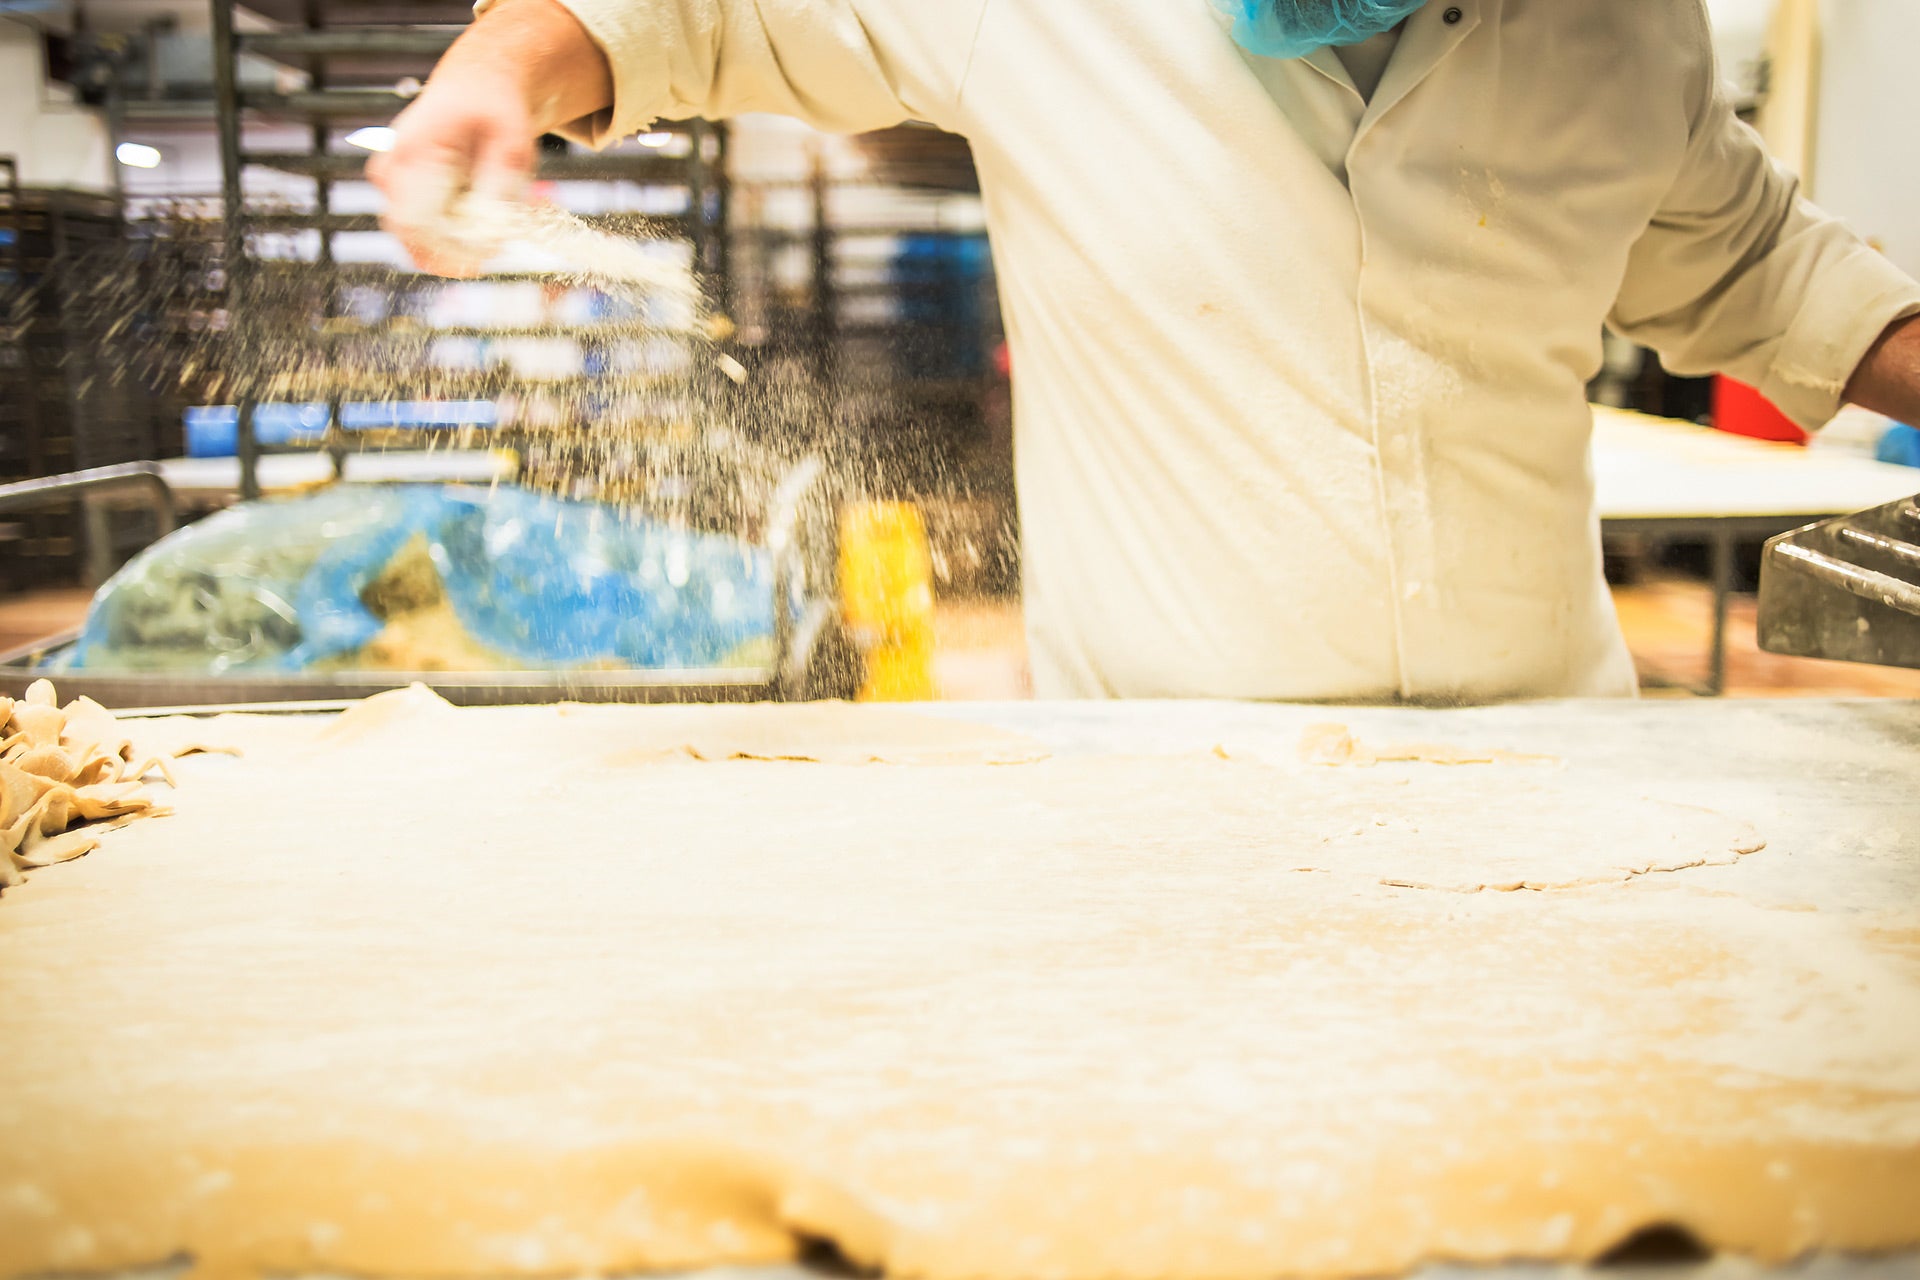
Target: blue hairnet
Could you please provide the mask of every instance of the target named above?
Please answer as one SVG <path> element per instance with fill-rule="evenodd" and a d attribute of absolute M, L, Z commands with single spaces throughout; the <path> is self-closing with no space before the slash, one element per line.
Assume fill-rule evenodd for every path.
<path fill-rule="evenodd" d="M 1389 30 L 1423 6 L 1427 0 L 1217 0 L 1234 19 L 1233 37 L 1244 49 L 1264 57 L 1297 58 L 1325 46 L 1354 44 Z"/>

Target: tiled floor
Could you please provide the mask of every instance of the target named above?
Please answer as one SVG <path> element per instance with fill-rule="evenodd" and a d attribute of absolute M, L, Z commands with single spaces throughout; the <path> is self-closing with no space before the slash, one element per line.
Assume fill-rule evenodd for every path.
<path fill-rule="evenodd" d="M 80 625 L 92 593 L 80 588 L 63 588 L 20 595 L 0 595 L 0 653 L 5 653 L 59 633 L 71 630 Z"/>
<path fill-rule="evenodd" d="M 937 618 L 936 678 L 945 697 L 958 700 L 1007 700 L 1032 696 L 1018 606 L 1002 600 L 943 602 Z M 1629 644 L 1652 693 L 1677 696 L 1706 679 L 1710 599 L 1704 586 L 1680 579 L 1662 578 L 1614 592 Z M 1730 618 L 1729 696 L 1920 697 L 1920 672 L 1786 658 L 1759 652 L 1754 639 L 1754 600 L 1737 596 Z M 0 653 L 79 625 L 90 597 L 84 590 L 68 589 L 0 599 Z"/>
<path fill-rule="evenodd" d="M 1615 590 L 1614 597 L 1635 660 L 1650 694 L 1676 692 L 1659 686 L 1662 682 L 1696 687 L 1707 678 L 1712 595 L 1702 584 L 1682 580 L 1659 579 Z M 1772 697 L 1795 696 L 1920 698 L 1920 672 L 1787 657 L 1760 652 L 1755 639 L 1756 599 L 1750 595 L 1734 597 L 1729 612 L 1727 694 L 1736 697 Z"/>

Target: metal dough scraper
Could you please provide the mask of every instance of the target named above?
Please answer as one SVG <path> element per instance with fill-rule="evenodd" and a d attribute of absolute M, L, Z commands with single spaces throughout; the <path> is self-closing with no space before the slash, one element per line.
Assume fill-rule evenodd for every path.
<path fill-rule="evenodd" d="M 1758 632 L 1760 647 L 1769 652 L 1881 665 L 1920 668 L 1920 495 L 1864 512 L 1809 525 L 1768 541 L 1761 568 Z"/>

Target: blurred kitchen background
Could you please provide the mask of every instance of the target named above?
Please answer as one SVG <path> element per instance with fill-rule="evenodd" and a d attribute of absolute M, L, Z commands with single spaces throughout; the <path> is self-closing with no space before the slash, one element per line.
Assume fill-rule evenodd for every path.
<path fill-rule="evenodd" d="M 291 600 L 320 550 L 288 569 L 245 554 L 268 526 L 241 522 L 249 499 L 316 494 L 345 483 L 522 488 L 574 519 L 577 504 L 609 504 L 645 522 L 619 549 L 634 581 L 673 580 L 689 554 L 716 574 L 694 617 L 682 591 L 574 601 L 581 610 L 656 610 L 665 648 L 614 637 L 593 652 L 692 675 L 689 687 L 885 697 L 1025 696 L 1007 356 L 977 179 L 964 140 L 918 126 L 841 139 L 774 117 L 668 123 L 599 155 L 548 138 L 538 195 L 695 273 L 715 315 L 684 314 L 645 292 L 552 273 L 536 256 L 479 281 L 448 283 L 413 274 L 375 222 L 379 205 L 360 168 L 468 13 L 457 0 L 0 0 L 0 483 L 141 463 L 166 491 L 138 478 L 0 513 L 0 650 L 18 664 L 81 652 L 172 644 L 185 626 L 226 628 L 217 668 L 241 671 L 313 645 L 314 623 Z M 1920 7 L 1904 0 L 1712 0 L 1723 74 L 1741 108 L 1818 197 L 1911 272 L 1920 273 L 1920 134 L 1907 127 Z M 1731 512 L 1703 492 L 1697 506 L 1641 511 L 1627 495 L 1607 523 L 1610 578 L 1649 690 L 1920 695 L 1916 674 L 1773 657 L 1754 648 L 1751 587 L 1763 534 L 1792 526 L 1797 509 Z M 407 535 L 361 552 L 345 588 L 372 612 L 315 663 L 428 671 L 527 665 L 512 635 L 435 629 L 507 599 L 456 552 L 475 516 L 456 495 L 451 507 L 394 516 Z M 1920 467 L 1920 431 L 1854 410 L 1810 442 L 1746 387 L 1667 376 L 1649 354 L 1615 339 L 1593 400 L 1727 435 L 1726 485 L 1804 450 L 1846 467 Z M 1695 436 L 1608 418 L 1601 432 L 1603 491 L 1698 453 Z M 177 555 L 121 575 L 113 608 L 86 619 L 93 593 L 162 531 L 219 512 L 208 562 Z M 745 590 L 774 598 L 766 617 L 708 616 Z M 544 565 L 577 566 L 593 534 L 539 551 Z M 407 590 L 414 552 L 440 582 Z M 221 577 L 266 583 L 250 593 L 222 588 Z"/>

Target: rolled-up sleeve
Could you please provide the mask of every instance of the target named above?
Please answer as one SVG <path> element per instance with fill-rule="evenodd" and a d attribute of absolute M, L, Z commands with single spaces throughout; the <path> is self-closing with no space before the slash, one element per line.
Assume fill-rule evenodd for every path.
<path fill-rule="evenodd" d="M 951 128 L 968 60 L 987 0 L 560 0 L 605 52 L 614 74 L 614 105 L 569 127 L 568 136 L 597 147 L 639 131 L 657 119 L 700 117 L 719 119 L 752 112 L 788 115 L 834 132 L 859 132 L 917 119 Z M 478 13 L 499 0 L 479 0 Z"/>
<path fill-rule="evenodd" d="M 1724 372 L 1756 387 L 1788 416 L 1807 429 L 1824 425 L 1839 408 L 1845 385 L 1876 339 L 1897 319 L 1920 312 L 1920 284 L 1800 194 L 1798 179 L 1771 160 L 1758 136 L 1738 119 L 1716 88 L 1709 63 L 1701 110 L 1685 160 L 1660 209 L 1634 248 L 1610 324 L 1620 333 L 1657 351 L 1668 370 L 1685 376 Z"/>

